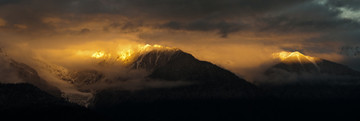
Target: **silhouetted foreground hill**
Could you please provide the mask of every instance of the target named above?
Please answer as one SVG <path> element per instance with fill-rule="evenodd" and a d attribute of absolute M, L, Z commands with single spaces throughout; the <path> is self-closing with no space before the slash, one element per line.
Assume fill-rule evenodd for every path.
<path fill-rule="evenodd" d="M 0 84 L 0 114 L 1 120 L 29 120 L 40 121 L 44 120 L 49 121 L 77 121 L 84 120 L 89 121 L 87 120 L 93 121 L 106 120 L 101 118 L 95 113 L 84 107 L 78 106 L 77 104 L 73 104 L 66 101 L 61 98 L 55 97 L 41 90 L 36 87 L 29 84 Z"/>
<path fill-rule="evenodd" d="M 360 117 L 357 112 L 360 110 L 359 99 L 355 100 L 282 100 L 273 98 L 267 99 L 218 99 L 196 100 L 174 100 L 146 102 L 125 102 L 110 108 L 93 109 L 94 111 L 102 113 L 104 117 L 108 117 L 116 121 L 170 121 L 197 121 L 201 120 L 212 121 L 265 121 L 305 121 L 320 121 L 318 120 L 335 121 L 343 120 L 350 121 L 358 121 Z M 0 85 L 0 100 L 1 104 L 0 112 L 1 120 L 10 120 L 61 121 L 105 121 L 107 119 L 99 118 L 96 113 L 82 107 L 74 105 L 52 96 L 28 84 L 8 84 L 4 85 Z"/>

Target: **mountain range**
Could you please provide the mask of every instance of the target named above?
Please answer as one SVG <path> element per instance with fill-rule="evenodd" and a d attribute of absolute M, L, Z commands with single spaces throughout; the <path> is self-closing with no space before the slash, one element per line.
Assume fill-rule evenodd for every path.
<path fill-rule="evenodd" d="M 340 64 L 319 58 L 304 55 L 299 52 L 285 53 L 279 54 L 281 61 L 268 69 L 264 73 L 265 78 L 264 82 L 274 83 L 280 79 L 288 82 L 269 86 L 265 84 L 255 85 L 239 77 L 233 73 L 210 62 L 198 60 L 190 54 L 175 48 L 160 48 L 140 53 L 126 67 L 129 72 L 133 71 L 146 72 L 146 75 L 135 81 L 124 77 L 111 77 L 103 71 L 94 69 L 78 70 L 73 70 L 43 61 L 36 60 L 34 67 L 25 64 L 12 59 L 5 53 L 1 52 L 1 63 L 6 71 L 14 73 L 21 81 L 16 84 L 0 84 L 0 90 L 5 93 L 0 94 L 0 107 L 4 107 L 1 112 L 14 112 L 20 107 L 24 109 L 37 110 L 42 113 L 47 112 L 52 113 L 65 111 L 67 115 L 78 117 L 85 116 L 91 120 L 97 120 L 100 116 L 110 117 L 116 120 L 146 120 L 159 119 L 152 116 L 168 115 L 172 117 L 159 118 L 163 120 L 172 119 L 182 113 L 196 118 L 192 120 L 200 120 L 202 115 L 213 115 L 222 117 L 207 120 L 223 119 L 224 115 L 231 115 L 232 119 L 234 115 L 242 115 L 237 119 L 256 120 L 275 120 L 279 118 L 272 115 L 264 115 L 277 105 L 284 99 L 330 99 L 340 98 L 345 99 L 359 99 L 360 91 L 358 80 L 360 73 Z M 48 73 L 53 77 L 67 84 L 66 88 L 55 84 L 40 75 L 39 71 Z M 134 83 L 142 86 L 138 89 L 126 89 L 122 84 L 130 86 Z M 102 61 L 97 65 L 102 67 L 113 66 L 103 64 L 113 64 Z M 138 112 L 147 117 L 128 119 L 131 117 L 135 117 Z M 262 118 L 255 118 L 257 113 L 261 113 Z M 296 81 L 290 81 L 291 77 L 295 76 Z M 224 112 L 214 112 L 216 108 Z M 199 113 L 199 116 L 194 116 L 194 113 Z M 176 111 L 173 113 L 164 110 Z M 99 89 L 98 85 L 104 86 Z M 197 110 L 188 109 L 192 107 Z"/>

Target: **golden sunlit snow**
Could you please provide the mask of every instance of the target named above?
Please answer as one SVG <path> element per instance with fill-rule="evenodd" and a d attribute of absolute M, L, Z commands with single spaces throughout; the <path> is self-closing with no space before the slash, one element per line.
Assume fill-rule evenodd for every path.
<path fill-rule="evenodd" d="M 175 48 L 166 47 L 159 45 L 155 44 L 155 45 L 146 44 L 144 45 L 138 45 L 137 47 L 124 49 L 119 50 L 116 52 L 108 52 L 100 50 L 95 52 L 91 55 L 92 58 L 106 60 L 112 60 L 119 61 L 124 64 L 126 64 L 133 61 L 139 54 L 150 51 L 156 49 L 173 49 Z M 112 54 L 114 55 L 116 56 L 112 56 Z"/>
<path fill-rule="evenodd" d="M 95 52 L 94 55 L 93 53 L 91 57 L 96 58 L 100 58 L 104 56 L 105 55 L 104 52 L 100 51 Z"/>
<path fill-rule="evenodd" d="M 310 63 L 315 63 L 321 60 L 320 59 L 320 58 L 313 57 L 304 55 L 301 53 L 297 51 L 293 52 L 289 52 L 284 51 L 277 53 L 275 53 L 273 55 L 273 57 L 276 58 L 280 59 L 282 62 L 287 63 L 298 63 L 296 62 L 303 63 L 307 63 L 312 62 Z"/>

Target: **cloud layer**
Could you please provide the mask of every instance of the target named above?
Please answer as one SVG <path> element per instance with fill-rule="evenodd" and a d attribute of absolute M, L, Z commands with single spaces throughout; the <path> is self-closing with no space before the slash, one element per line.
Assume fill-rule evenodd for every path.
<path fill-rule="evenodd" d="M 1 0 L 0 5 L 0 47 L 16 50 L 20 48 L 30 48 L 40 52 L 51 49 L 56 50 L 61 50 L 78 46 L 83 46 L 87 43 L 98 42 L 112 43 L 119 42 L 129 43 L 129 41 L 137 43 L 162 44 L 166 46 L 178 47 L 193 54 L 199 58 L 210 61 L 236 72 L 242 73 L 247 71 L 237 69 L 261 67 L 271 59 L 270 54 L 277 51 L 286 50 L 299 50 L 308 54 L 350 65 L 360 56 L 350 57 L 341 57 L 348 55 L 340 53 L 342 47 L 359 46 L 360 40 L 360 2 L 356 0 L 270 0 L 263 1 L 257 0 L 159 0 L 152 1 L 145 0 Z"/>

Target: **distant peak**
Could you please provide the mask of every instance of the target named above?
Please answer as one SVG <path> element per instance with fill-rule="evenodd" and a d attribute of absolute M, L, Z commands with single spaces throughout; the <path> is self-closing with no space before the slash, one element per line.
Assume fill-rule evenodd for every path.
<path fill-rule="evenodd" d="M 308 63 L 312 62 L 310 63 L 315 63 L 321 60 L 320 58 L 309 56 L 303 54 L 297 51 L 291 52 L 281 51 L 283 52 L 275 53 L 274 52 L 273 57 L 279 59 L 284 63 Z"/>
<path fill-rule="evenodd" d="M 291 52 L 281 51 L 283 52 L 275 53 L 274 52 L 273 57 L 276 58 L 280 59 L 281 62 L 287 64 L 300 64 L 305 69 L 304 64 L 310 64 L 314 65 L 317 69 L 319 72 L 320 70 L 320 68 L 317 63 L 321 61 L 322 59 L 315 57 L 305 55 L 297 51 Z"/>

